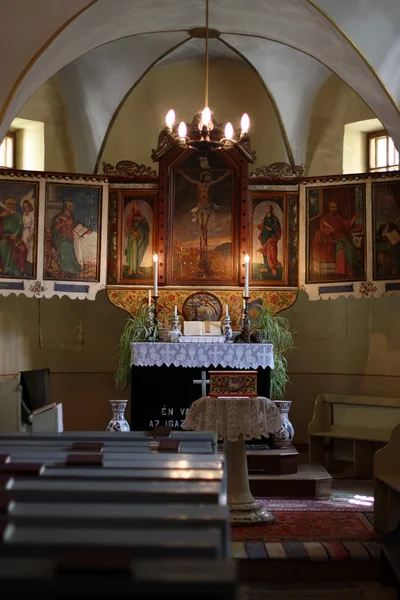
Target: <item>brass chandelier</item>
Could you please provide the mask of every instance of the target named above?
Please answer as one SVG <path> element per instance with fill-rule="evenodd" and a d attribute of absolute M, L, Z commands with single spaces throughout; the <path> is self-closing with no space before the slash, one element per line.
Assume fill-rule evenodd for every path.
<path fill-rule="evenodd" d="M 175 124 L 175 112 L 172 108 L 168 112 L 165 119 L 166 125 L 166 131 L 172 139 L 173 143 L 185 149 L 192 149 L 198 151 L 207 152 L 222 149 L 229 149 L 240 142 L 248 133 L 250 125 L 250 121 L 249 117 L 246 113 L 242 115 L 240 131 L 236 131 L 230 122 L 226 123 L 221 137 L 221 127 L 214 128 L 215 123 L 212 112 L 208 106 L 209 88 L 209 53 L 208 49 L 209 43 L 209 0 L 206 1 L 205 54 L 205 107 L 199 116 L 197 124 L 198 132 L 194 132 L 190 138 L 188 135 L 188 129 L 185 122 L 181 121 L 177 127 Z"/>

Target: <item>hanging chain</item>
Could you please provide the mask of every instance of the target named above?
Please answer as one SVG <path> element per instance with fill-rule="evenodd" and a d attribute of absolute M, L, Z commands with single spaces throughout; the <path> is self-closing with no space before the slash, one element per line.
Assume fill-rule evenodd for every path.
<path fill-rule="evenodd" d="M 209 0 L 206 0 L 206 46 L 205 44 L 206 49 L 205 80 L 205 107 L 208 107 L 208 87 L 209 71 L 209 67 L 208 44 L 208 31 L 209 9 Z"/>

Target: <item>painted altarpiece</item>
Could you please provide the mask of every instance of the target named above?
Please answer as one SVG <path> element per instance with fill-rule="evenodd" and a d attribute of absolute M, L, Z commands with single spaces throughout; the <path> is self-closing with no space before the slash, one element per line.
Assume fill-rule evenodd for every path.
<path fill-rule="evenodd" d="M 20 294 L 32 297 L 68 296 L 72 298 L 94 299 L 98 290 L 104 288 L 106 283 L 107 237 L 106 227 L 108 208 L 108 186 L 104 177 L 84 176 L 2 170 L 0 174 L 0 291 L 1 295 Z"/>

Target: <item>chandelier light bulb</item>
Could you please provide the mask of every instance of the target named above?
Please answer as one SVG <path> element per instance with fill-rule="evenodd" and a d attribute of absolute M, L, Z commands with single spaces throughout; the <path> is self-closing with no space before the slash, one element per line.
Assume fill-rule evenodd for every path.
<path fill-rule="evenodd" d="M 228 122 L 225 127 L 225 138 L 229 140 L 233 139 L 234 131 L 232 124 L 229 122 Z"/>
<path fill-rule="evenodd" d="M 248 133 L 250 125 L 250 121 L 249 117 L 247 113 L 244 113 L 241 119 L 241 131 L 242 135 L 246 133 Z"/>
<path fill-rule="evenodd" d="M 201 118 L 203 125 L 204 125 L 208 128 L 209 125 L 211 121 L 211 111 L 209 107 L 205 107 L 202 112 L 202 116 Z"/>
<path fill-rule="evenodd" d="M 179 125 L 178 130 L 178 134 L 179 138 L 183 139 L 186 138 L 187 130 L 187 128 L 185 122 L 182 121 Z"/>
<path fill-rule="evenodd" d="M 168 126 L 171 130 L 173 126 L 175 121 L 175 111 L 172 109 L 170 109 L 167 114 L 165 120 L 167 126 Z"/>

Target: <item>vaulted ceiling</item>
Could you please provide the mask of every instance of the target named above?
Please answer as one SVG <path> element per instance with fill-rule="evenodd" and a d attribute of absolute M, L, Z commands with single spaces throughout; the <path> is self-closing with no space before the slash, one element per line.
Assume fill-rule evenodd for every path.
<path fill-rule="evenodd" d="M 93 171 L 107 131 L 115 113 L 130 90 L 150 69 L 159 64 L 196 60 L 204 54 L 204 41 L 190 35 L 191 29 L 204 26 L 205 0 L 69 0 L 3 0 L 0 27 L 0 48 L 2 79 L 0 90 L 0 137 L 4 135 L 13 119 L 27 100 L 48 78 L 57 72 L 73 129 L 79 137 L 80 153 L 79 170 Z M 333 72 L 352 88 L 372 110 L 400 148 L 400 73 L 398 66 L 400 55 L 400 2 L 392 0 L 278 0 L 210 0 L 210 26 L 220 34 L 210 42 L 210 58 L 244 62 L 258 73 L 275 105 L 285 143 L 288 162 L 304 163 L 309 120 L 312 107 L 319 89 Z"/>

